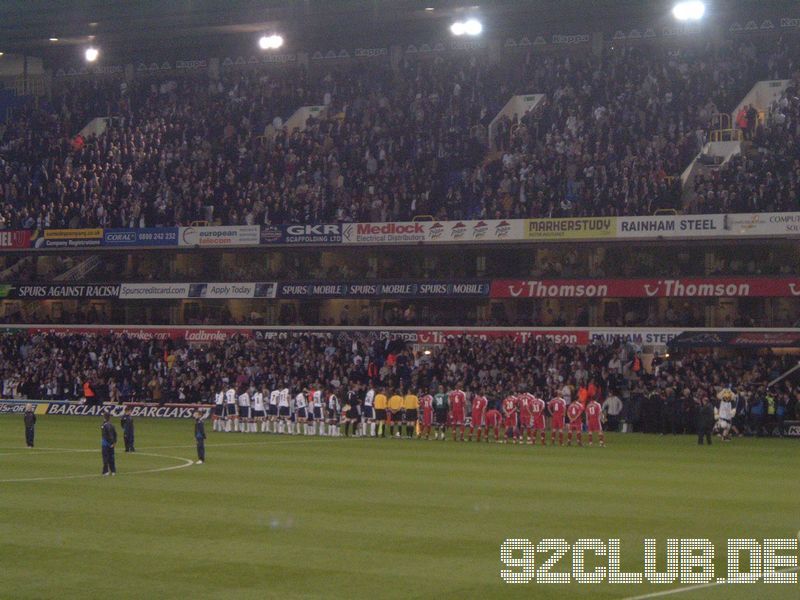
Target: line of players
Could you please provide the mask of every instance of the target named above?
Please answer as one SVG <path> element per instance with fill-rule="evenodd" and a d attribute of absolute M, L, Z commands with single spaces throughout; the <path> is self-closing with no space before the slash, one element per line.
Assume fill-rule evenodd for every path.
<path fill-rule="evenodd" d="M 448 428 L 454 441 L 490 440 L 493 432 L 495 442 L 535 444 L 538 438 L 542 445 L 546 445 L 547 417 L 549 417 L 550 443 L 562 445 L 571 445 L 574 436 L 578 445 L 582 445 L 584 418 L 589 437 L 589 445 L 593 445 L 595 432 L 601 447 L 605 442 L 602 424 L 604 417 L 600 403 L 593 399 L 584 404 L 577 399 L 571 402 L 556 394 L 548 402 L 525 390 L 506 396 L 496 408 L 482 391 L 474 394 L 469 408 L 462 384 L 447 393 L 441 385 L 434 394 L 418 395 L 409 390 L 395 390 L 388 388 L 367 388 L 354 384 L 341 402 L 333 389 L 315 384 L 292 393 L 287 386 L 272 390 L 221 388 L 214 396 L 213 431 L 254 433 L 259 431 L 279 434 L 341 436 L 343 426 L 345 435 L 371 437 L 414 437 L 430 439 L 432 431 L 436 440 L 445 440 Z M 471 417 L 467 426 L 467 411 Z"/>

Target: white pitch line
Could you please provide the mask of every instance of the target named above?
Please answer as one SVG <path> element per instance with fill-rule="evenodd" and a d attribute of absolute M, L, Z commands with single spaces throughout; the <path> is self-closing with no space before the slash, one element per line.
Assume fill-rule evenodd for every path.
<path fill-rule="evenodd" d="M 181 457 L 171 456 L 152 453 L 136 452 L 140 455 L 184 461 L 182 464 L 159 468 L 125 472 L 117 476 L 141 474 L 156 473 L 176 470 L 188 467 L 194 465 L 194 460 Z M 39 477 L 33 478 L 5 479 L 0 480 L 0 483 L 9 483 L 32 482 L 59 480 L 67 480 L 97 478 L 102 477 L 102 474 L 95 474 L 60 476 Z M 89 452 L 89 450 L 78 450 L 78 452 Z"/>
<path fill-rule="evenodd" d="M 31 451 L 26 451 L 8 452 L 0 453 L 0 456 L 34 456 L 46 454 L 78 453 L 94 452 L 97 450 L 83 449 L 61 448 L 36 448 Z"/>
<path fill-rule="evenodd" d="M 322 442 L 328 442 L 338 438 L 331 438 L 323 436 L 296 436 L 294 440 L 290 440 L 249 442 L 211 443 L 206 444 L 206 448 L 245 446 L 265 446 L 291 444 L 311 443 Z M 148 449 L 168 449 L 195 448 L 195 445 L 175 445 L 173 446 L 162 446 L 148 447 Z M 350 438 L 353 439 L 368 439 L 366 438 Z"/>
<path fill-rule="evenodd" d="M 726 584 L 726 582 L 715 582 L 687 586 L 685 587 L 672 589 L 659 592 L 655 592 L 637 596 L 627 597 L 621 600 L 644 600 L 674 595 L 699 590 Z M 792 568 L 781 569 L 777 569 L 776 572 L 783 573 L 789 573 L 798 571 L 800 567 L 790 567 Z"/>
<path fill-rule="evenodd" d="M 332 438 L 324 436 L 285 436 L 293 438 L 276 441 L 234 442 L 218 443 L 207 443 L 206 448 L 245 446 L 259 446 L 324 442 L 327 443 L 337 439 L 367 440 L 368 438 L 361 437 L 357 438 Z M 95 452 L 95 449 L 78 449 L 66 448 L 38 447 L 29 452 L 22 451 L 7 453 L 0 453 L 0 456 L 17 455 L 24 455 L 41 453 L 78 452 Z M 145 449 L 172 449 L 195 448 L 196 444 L 188 444 L 184 445 L 148 446 Z M 20 447 L 10 447 L 8 448 L 0 448 L 0 450 L 20 450 Z"/>

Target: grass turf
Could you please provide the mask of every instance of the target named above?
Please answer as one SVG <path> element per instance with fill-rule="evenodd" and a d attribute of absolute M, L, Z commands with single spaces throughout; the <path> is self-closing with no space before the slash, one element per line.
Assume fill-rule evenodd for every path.
<path fill-rule="evenodd" d="M 137 455 L 117 451 L 118 478 L 100 478 L 99 419 L 72 417 L 39 417 L 36 450 L 25 449 L 21 416 L 0 416 L 0 598 L 335 598 L 376 597 L 399 598 L 623 598 L 670 589 L 654 585 L 507 585 L 500 578 L 499 546 L 505 538 L 621 538 L 623 571 L 642 571 L 644 537 L 655 537 L 662 553 L 667 537 L 709 538 L 717 547 L 717 575 L 725 575 L 725 539 L 738 537 L 795 538 L 800 528 L 799 445 L 796 440 L 743 439 L 699 449 L 692 437 L 613 435 L 607 448 L 550 448 L 391 440 L 360 440 L 210 433 L 207 464 L 174 469 L 194 458 L 191 421 L 137 420 Z M 800 585 L 717 586 L 681 593 L 675 598 L 797 598 Z M 554 570 L 569 570 L 569 556 Z"/>

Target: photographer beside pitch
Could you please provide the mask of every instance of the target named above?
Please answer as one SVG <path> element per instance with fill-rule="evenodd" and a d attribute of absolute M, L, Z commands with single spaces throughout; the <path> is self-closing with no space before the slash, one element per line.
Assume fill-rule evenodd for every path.
<path fill-rule="evenodd" d="M 34 448 L 34 441 L 36 417 L 32 404 L 26 404 L 24 415 L 24 420 L 26 444 L 28 448 Z"/>
<path fill-rule="evenodd" d="M 205 458 L 205 448 L 204 444 L 206 437 L 204 426 L 204 420 L 200 411 L 196 410 L 193 415 L 195 420 L 194 429 L 194 434 L 196 442 L 198 459 L 195 464 L 204 464 Z"/>
<path fill-rule="evenodd" d="M 117 432 L 111 420 L 111 412 L 106 410 L 103 414 L 104 421 L 101 427 L 101 444 L 103 463 L 103 476 L 116 476 L 115 453 L 115 445 L 117 441 Z"/>
<path fill-rule="evenodd" d="M 124 413 L 121 419 L 121 426 L 123 430 L 123 436 L 125 447 L 125 452 L 135 452 L 134 441 L 134 425 L 130 407 L 126 406 L 124 410 Z"/>

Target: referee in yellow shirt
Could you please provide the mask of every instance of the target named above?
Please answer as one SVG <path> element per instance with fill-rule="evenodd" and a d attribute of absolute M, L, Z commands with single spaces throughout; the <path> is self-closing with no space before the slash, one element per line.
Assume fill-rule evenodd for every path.
<path fill-rule="evenodd" d="M 388 399 L 387 397 L 385 388 L 381 387 L 374 398 L 375 418 L 378 425 L 377 437 L 385 437 L 385 426 L 387 414 Z"/>
<path fill-rule="evenodd" d="M 395 424 L 398 427 L 396 437 L 400 437 L 402 428 L 403 418 L 403 397 L 393 389 L 392 394 L 389 398 L 388 404 L 389 410 L 388 420 L 390 425 L 390 433 L 391 437 L 395 437 Z"/>
<path fill-rule="evenodd" d="M 418 396 L 413 393 L 411 389 L 407 389 L 403 399 L 404 411 L 404 422 L 406 426 L 406 434 L 409 439 L 413 439 L 415 433 L 415 429 L 418 416 L 418 411 L 419 403 Z"/>

